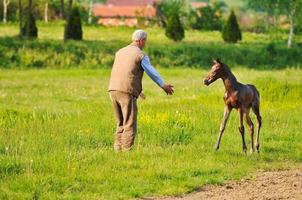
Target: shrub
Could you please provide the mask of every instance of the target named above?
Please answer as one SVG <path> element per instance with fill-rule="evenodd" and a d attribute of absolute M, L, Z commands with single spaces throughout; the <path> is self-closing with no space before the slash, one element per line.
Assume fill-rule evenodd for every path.
<path fill-rule="evenodd" d="M 185 0 L 162 0 L 160 1 L 159 1 L 155 4 L 156 10 L 157 19 L 159 26 L 164 27 L 166 27 L 168 22 L 169 18 L 176 14 L 181 18 L 181 17 L 185 17 L 188 13 L 187 6 L 188 8 L 188 2 Z"/>
<path fill-rule="evenodd" d="M 30 13 L 26 15 L 25 20 L 22 26 L 21 33 L 21 37 L 32 38 L 37 38 L 38 36 L 38 31 L 35 21 L 35 19 L 32 13 Z"/>
<path fill-rule="evenodd" d="M 83 36 L 82 27 L 81 17 L 80 12 L 78 7 L 73 7 L 70 13 L 68 18 L 67 23 L 65 26 L 64 36 L 64 40 L 74 39 L 75 40 L 82 40 Z"/>
<path fill-rule="evenodd" d="M 239 45 L 232 45 L 220 43 L 188 43 L 184 44 L 180 43 L 171 43 L 167 44 L 155 43 L 146 47 L 146 51 L 150 57 L 154 66 L 169 67 L 184 67 L 203 68 L 208 69 L 213 57 L 221 57 L 230 67 L 239 66 L 243 66 L 255 69 L 283 69 L 289 67 L 293 67 L 302 68 L 302 48 L 297 45 L 290 49 L 285 46 L 283 41 L 273 43 L 255 44 L 243 43 Z M 71 41 L 64 44 L 58 40 L 22 40 L 17 37 L 0 37 L 0 69 L 4 69 L 13 68 L 18 69 L 41 68 L 51 68 L 55 69 L 72 68 L 88 68 L 92 69 L 97 68 L 111 68 L 114 60 L 114 53 L 126 42 L 119 40 L 109 41 Z"/>
<path fill-rule="evenodd" d="M 184 38 L 185 34 L 184 28 L 180 20 L 180 18 L 178 14 L 176 13 L 172 15 L 171 15 L 167 22 L 166 29 L 166 36 L 171 39 L 175 41 L 180 41 Z"/>
<path fill-rule="evenodd" d="M 226 23 L 223 28 L 222 32 L 222 36 L 225 42 L 231 43 L 235 43 L 242 39 L 242 36 L 241 31 L 238 24 L 237 19 L 235 15 L 234 11 L 232 11 Z"/>

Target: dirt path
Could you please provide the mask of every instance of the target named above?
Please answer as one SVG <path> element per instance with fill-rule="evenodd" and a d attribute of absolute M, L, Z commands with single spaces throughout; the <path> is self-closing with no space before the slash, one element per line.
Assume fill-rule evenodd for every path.
<path fill-rule="evenodd" d="M 282 171 L 264 172 L 260 173 L 251 179 L 245 179 L 238 182 L 228 182 L 222 186 L 206 186 L 195 192 L 181 197 L 169 197 L 154 199 L 155 200 L 219 200 L 281 200 L 285 199 L 296 200 L 302 200 L 302 167 L 301 169 Z"/>

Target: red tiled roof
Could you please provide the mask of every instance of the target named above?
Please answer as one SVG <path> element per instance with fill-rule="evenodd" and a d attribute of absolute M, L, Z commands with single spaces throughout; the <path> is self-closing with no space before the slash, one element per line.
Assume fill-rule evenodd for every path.
<path fill-rule="evenodd" d="M 191 2 L 191 4 L 192 8 L 196 9 L 197 8 L 206 7 L 208 4 L 205 2 Z"/>
<path fill-rule="evenodd" d="M 135 17 L 139 16 L 150 17 L 154 17 L 156 12 L 154 7 L 150 6 L 120 6 L 102 5 L 96 5 L 98 6 L 94 6 L 93 12 L 94 16 L 101 17 Z"/>
<path fill-rule="evenodd" d="M 154 4 L 156 0 L 107 0 L 106 4 L 108 5 L 123 6 L 139 6 L 154 5 Z"/>
<path fill-rule="evenodd" d="M 124 17 L 134 17 L 141 16 L 150 18 L 155 16 L 156 15 L 156 11 L 154 7 L 153 6 L 155 2 L 160 1 L 158 0 L 107 0 L 107 4 L 96 4 L 93 9 L 93 12 L 94 16 L 105 18 Z M 208 4 L 204 2 L 192 2 L 191 4 L 192 8 L 198 8 L 207 6 Z"/>

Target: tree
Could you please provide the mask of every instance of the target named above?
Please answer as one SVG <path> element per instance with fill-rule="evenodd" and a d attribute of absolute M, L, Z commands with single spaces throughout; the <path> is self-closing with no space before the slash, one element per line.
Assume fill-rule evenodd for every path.
<path fill-rule="evenodd" d="M 156 3 L 156 13 L 158 21 L 159 26 L 164 27 L 166 27 L 168 20 L 176 14 L 180 17 L 178 18 L 184 18 L 188 15 L 189 11 L 189 6 L 187 1 L 185 0 L 162 0 L 158 2 L 160 3 Z"/>
<path fill-rule="evenodd" d="M 20 0 L 18 1 L 19 13 L 19 35 L 22 36 L 22 17 L 23 13 L 22 4 L 22 0 Z"/>
<path fill-rule="evenodd" d="M 0 24 L 2 21 L 4 24 L 8 22 L 9 21 L 17 21 L 18 15 L 18 0 L 0 0 L 0 16 L 1 20 Z"/>
<path fill-rule="evenodd" d="M 157 2 L 155 3 L 156 13 L 157 20 L 158 24 L 160 27 L 164 27 L 166 26 L 166 22 L 165 17 L 163 11 L 163 4 L 162 2 L 164 1 L 160 2 L 161 3 Z"/>
<path fill-rule="evenodd" d="M 61 4 L 60 8 L 61 6 L 61 11 L 60 16 L 61 14 L 61 19 L 66 19 L 65 11 L 64 0 L 60 0 L 60 6 Z"/>
<path fill-rule="evenodd" d="M 301 10 L 302 8 L 302 1 L 300 0 L 282 0 L 284 1 L 280 1 L 279 4 L 281 12 L 287 15 L 289 19 L 290 24 L 290 28 L 288 36 L 287 47 L 290 48 L 292 47 L 293 39 L 294 35 L 295 17 L 297 14 L 297 10 Z"/>
<path fill-rule="evenodd" d="M 216 2 L 213 4 L 208 4 L 208 6 L 203 7 L 195 9 L 192 9 L 193 20 L 192 20 L 191 24 L 192 28 L 196 29 L 213 30 L 221 30 L 222 28 L 222 8 L 226 5 L 221 2 Z"/>
<path fill-rule="evenodd" d="M 71 39 L 78 40 L 82 40 L 83 34 L 82 30 L 81 17 L 79 9 L 76 5 L 75 7 L 72 8 L 68 15 L 68 19 L 66 25 L 65 24 L 64 39 L 65 41 Z"/>
<path fill-rule="evenodd" d="M 55 12 L 55 11 L 59 6 L 60 8 L 60 18 L 63 19 L 65 18 L 61 17 L 65 15 L 64 6 L 63 4 L 63 11 L 61 10 L 62 8 L 61 3 L 60 5 L 61 1 L 59 3 L 59 0 L 39 0 L 41 1 L 36 3 L 43 5 L 44 4 L 43 12 L 42 10 L 42 6 L 40 12 L 42 16 L 42 12 L 44 13 L 44 22 L 47 23 L 49 22 L 49 18 L 53 16 L 49 15 L 51 13 Z M 63 12 L 64 14 L 61 13 Z"/>
<path fill-rule="evenodd" d="M 184 38 L 185 34 L 184 26 L 183 25 L 182 20 L 187 16 L 189 9 L 189 7 L 186 0 L 164 0 L 160 1 L 156 6 L 156 11 L 158 18 L 159 25 L 162 25 L 166 30 L 166 36 L 171 39 L 175 41 L 180 41 Z"/>
<path fill-rule="evenodd" d="M 301 10 L 302 8 L 302 1 L 300 0 L 249 0 L 249 4 L 253 6 L 254 9 L 259 8 L 257 9 L 261 9 L 265 12 L 270 16 L 276 16 L 285 15 L 288 17 L 290 26 L 288 36 L 287 44 L 288 48 L 291 48 L 292 46 L 294 34 L 295 20 L 296 16 L 301 12 L 297 12 L 297 10 Z"/>
<path fill-rule="evenodd" d="M 93 5 L 96 3 L 103 3 L 107 0 L 75 0 L 78 5 L 81 5 L 80 8 L 82 20 L 84 20 L 89 24 L 90 24 L 94 23 L 93 10 Z"/>
<path fill-rule="evenodd" d="M 235 11 L 231 11 L 231 13 L 226 23 L 223 28 L 222 32 L 222 36 L 225 42 L 234 43 L 242 39 L 242 36 L 240 28 L 238 24 L 237 19 L 234 12 Z"/>
<path fill-rule="evenodd" d="M 38 36 L 38 30 L 36 25 L 34 15 L 33 17 L 32 6 L 32 0 L 28 0 L 28 6 L 26 16 L 24 21 L 20 23 L 24 25 L 21 25 L 21 37 L 32 38 L 37 38 Z M 20 2 L 22 1 L 20 0 L 19 0 Z"/>
<path fill-rule="evenodd" d="M 48 13 L 49 1 L 47 0 L 45 0 L 44 14 L 44 19 L 45 23 L 48 23 Z"/>
<path fill-rule="evenodd" d="M 7 21 L 7 13 L 8 7 L 10 3 L 10 0 L 3 0 L 3 23 L 6 23 Z"/>
<path fill-rule="evenodd" d="M 72 10 L 73 0 L 69 0 L 68 3 L 68 15 L 70 18 L 70 14 Z"/>
<path fill-rule="evenodd" d="M 63 4 L 66 3 L 64 0 L 34 0 L 35 4 L 35 16 L 41 18 L 39 19 L 43 19 L 45 23 L 48 23 L 50 19 L 67 19 L 66 16 L 67 16 L 65 8 L 66 8 L 66 5 Z"/>
<path fill-rule="evenodd" d="M 179 15 L 176 13 L 174 13 L 174 14 L 170 16 L 167 22 L 166 27 L 166 36 L 171 39 L 175 41 L 180 41 L 184 38 L 185 34 L 184 28 L 181 22 Z"/>
<path fill-rule="evenodd" d="M 272 26 L 276 28 L 278 25 L 278 18 L 280 14 L 279 3 L 280 0 L 248 0 L 248 3 L 249 7 L 259 12 L 265 12 L 267 16 L 266 17 L 265 23 L 266 25 L 266 29 L 269 29 L 270 26 Z"/>
<path fill-rule="evenodd" d="M 88 17 L 88 24 L 91 24 L 92 22 L 92 14 L 93 4 L 93 0 L 90 0 L 89 4 Z"/>

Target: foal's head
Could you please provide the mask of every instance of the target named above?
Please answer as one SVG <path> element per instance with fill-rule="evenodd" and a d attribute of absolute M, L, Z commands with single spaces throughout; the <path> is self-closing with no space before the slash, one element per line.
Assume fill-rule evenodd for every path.
<path fill-rule="evenodd" d="M 225 75 L 227 71 L 227 67 L 218 59 L 214 59 L 213 61 L 213 65 L 209 73 L 204 80 L 204 84 L 208 86 L 209 85 L 213 82 L 220 78 L 223 78 Z"/>

